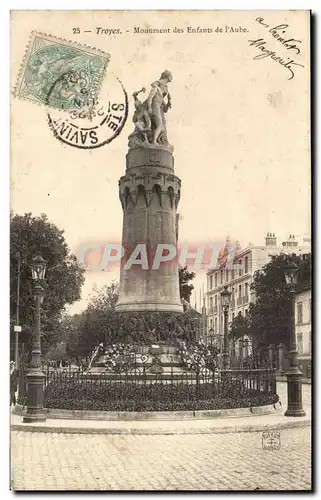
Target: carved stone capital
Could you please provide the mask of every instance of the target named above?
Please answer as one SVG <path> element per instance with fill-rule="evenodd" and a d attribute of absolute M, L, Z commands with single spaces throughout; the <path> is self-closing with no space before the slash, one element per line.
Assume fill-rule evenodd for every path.
<path fill-rule="evenodd" d="M 129 174 L 120 178 L 119 183 L 119 196 L 123 210 L 126 210 L 135 208 L 140 197 L 143 201 L 144 200 L 146 208 L 150 205 L 155 194 L 161 208 L 165 205 L 164 203 L 165 197 L 169 199 L 169 206 L 173 209 L 177 209 L 178 204 L 180 197 L 181 182 L 179 178 L 172 174 L 167 174 L 159 172 L 152 173 L 148 172 L 144 174 Z"/>

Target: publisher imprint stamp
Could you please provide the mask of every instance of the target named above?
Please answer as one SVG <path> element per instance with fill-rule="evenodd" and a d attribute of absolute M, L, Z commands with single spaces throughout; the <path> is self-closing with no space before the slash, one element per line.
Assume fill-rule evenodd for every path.
<path fill-rule="evenodd" d="M 280 432 L 272 431 L 266 431 L 262 433 L 262 449 L 265 450 L 280 450 L 281 448 L 281 436 Z"/>

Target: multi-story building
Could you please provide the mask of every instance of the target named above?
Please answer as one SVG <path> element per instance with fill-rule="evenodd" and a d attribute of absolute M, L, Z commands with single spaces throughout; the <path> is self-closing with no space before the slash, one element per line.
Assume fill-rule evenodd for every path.
<path fill-rule="evenodd" d="M 305 376 L 310 376 L 309 367 L 311 363 L 312 351 L 312 319 L 311 296 L 311 287 L 297 292 L 296 296 L 295 313 L 295 326 L 298 357 L 299 364 Z"/>
<path fill-rule="evenodd" d="M 221 299 L 220 294 L 225 286 L 228 286 L 229 291 L 232 293 L 228 319 L 230 323 L 239 314 L 247 316 L 250 302 L 254 302 L 255 298 L 250 289 L 254 273 L 268 263 L 273 255 L 277 255 L 281 253 L 291 253 L 302 254 L 311 252 L 310 244 L 305 243 L 300 246 L 294 235 L 290 235 L 287 241 L 283 242 L 281 246 L 277 246 L 277 240 L 274 233 L 268 233 L 266 237 L 264 246 L 257 246 L 250 244 L 246 249 L 237 249 L 229 262 L 229 254 L 230 252 L 228 243 L 218 259 L 219 263 L 216 267 L 207 272 L 207 290 L 206 295 L 207 323 L 207 341 L 211 341 L 210 336 L 218 337 L 223 335 L 224 329 L 224 317 L 221 305 Z"/>

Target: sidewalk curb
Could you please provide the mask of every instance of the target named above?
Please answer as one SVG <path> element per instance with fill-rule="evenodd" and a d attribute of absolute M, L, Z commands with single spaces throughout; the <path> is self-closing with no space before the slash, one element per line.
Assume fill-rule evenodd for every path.
<path fill-rule="evenodd" d="M 77 410 L 70 410 L 43 408 L 47 419 L 53 420 L 57 419 L 62 420 L 73 420 L 109 422 L 113 421 L 121 422 L 125 421 L 136 422 L 175 421 L 185 421 L 206 420 L 214 418 L 231 418 L 259 416 L 277 414 L 283 408 L 279 401 L 277 403 L 261 406 L 238 408 L 208 410 L 162 411 L 146 411 L 142 412 L 120 411 L 99 411 Z M 26 407 L 21 405 L 16 405 L 12 411 L 13 414 L 23 417 L 26 413 Z"/>
<path fill-rule="evenodd" d="M 306 427 L 311 426 L 311 419 L 309 419 L 271 424 L 231 426 L 221 427 L 187 428 L 159 429 L 120 428 L 88 427 L 70 427 L 66 426 L 58 427 L 29 424 L 11 424 L 11 430 L 16 431 L 40 433 L 53 433 L 76 434 L 128 435 L 154 435 L 205 434 L 219 434 L 230 433 L 253 432 L 260 432 L 270 430 L 274 430 Z"/>

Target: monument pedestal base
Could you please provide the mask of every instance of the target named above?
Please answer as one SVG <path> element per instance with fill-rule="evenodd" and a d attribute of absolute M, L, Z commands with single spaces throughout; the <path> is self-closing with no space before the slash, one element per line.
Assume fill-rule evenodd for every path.
<path fill-rule="evenodd" d="M 146 345 L 134 346 L 132 346 L 133 353 L 128 362 L 123 359 L 118 359 L 118 364 L 119 368 L 117 368 L 117 358 L 115 359 L 116 366 L 112 366 L 111 361 L 111 357 L 108 352 L 101 356 L 99 359 L 87 373 L 94 376 L 102 376 L 107 379 L 118 379 L 120 382 L 123 377 L 127 381 L 131 380 L 137 382 L 140 378 L 144 378 L 144 381 L 159 381 L 161 376 L 162 381 L 177 379 L 184 379 L 187 381 L 196 379 L 196 374 L 184 366 L 181 360 L 177 347 L 168 345 L 154 345 L 150 346 Z"/>

